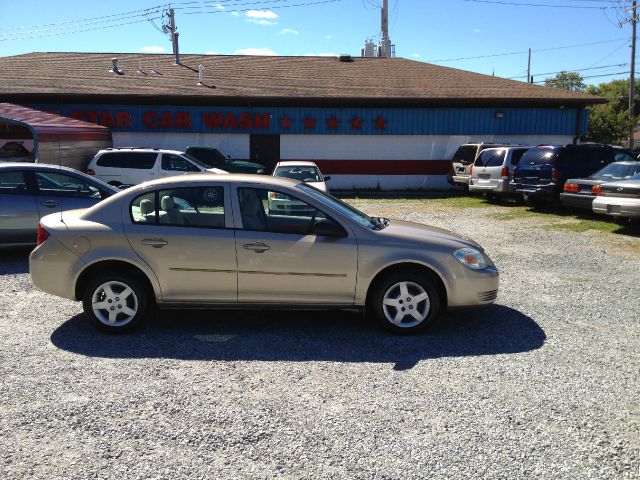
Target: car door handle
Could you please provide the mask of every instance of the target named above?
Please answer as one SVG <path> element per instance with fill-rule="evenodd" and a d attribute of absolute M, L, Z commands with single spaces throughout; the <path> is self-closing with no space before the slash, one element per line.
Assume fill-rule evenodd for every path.
<path fill-rule="evenodd" d="M 43 202 L 42 201 L 41 205 L 48 208 L 53 208 L 59 206 L 60 204 L 59 202 L 52 200 L 47 200 Z"/>
<path fill-rule="evenodd" d="M 261 242 L 257 242 L 257 243 L 244 244 L 243 247 L 245 250 L 249 250 L 254 251 L 258 253 L 261 253 L 265 251 L 270 250 L 270 246 L 265 244 Z"/>
<path fill-rule="evenodd" d="M 149 245 L 154 247 L 155 248 L 160 248 L 168 244 L 168 242 L 164 240 L 160 239 L 144 239 L 140 242 L 144 245 Z"/>

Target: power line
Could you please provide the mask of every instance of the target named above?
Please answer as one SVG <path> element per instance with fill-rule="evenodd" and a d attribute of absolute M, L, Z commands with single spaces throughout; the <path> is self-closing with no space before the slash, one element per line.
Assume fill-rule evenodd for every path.
<path fill-rule="evenodd" d="M 340 2 L 345 0 L 318 0 L 311 2 L 294 4 L 280 5 L 271 5 L 264 8 L 273 9 L 278 9 L 298 7 L 310 6 Z M 235 9 L 225 9 L 223 10 L 219 9 L 209 10 L 203 10 L 195 12 L 184 12 L 185 15 L 222 13 L 243 12 L 252 10 L 255 8 Z M 287 1 L 285 0 L 265 0 L 263 1 L 249 2 L 242 4 L 238 4 L 239 6 L 244 5 L 251 5 L 268 3 L 272 3 L 275 1 Z M 181 9 L 187 7 L 177 7 L 175 10 Z M 210 5 L 209 8 L 215 8 L 215 5 Z M 202 6 L 203 9 L 208 7 Z"/>
<path fill-rule="evenodd" d="M 576 9 L 595 9 L 602 10 L 615 9 L 619 7 L 610 5 L 595 6 L 575 5 L 542 4 L 532 3 L 521 3 L 509 1 L 497 0 L 462 0 L 462 1 L 474 3 L 495 4 L 513 6 L 538 7 L 551 8 Z"/>
<path fill-rule="evenodd" d="M 518 51 L 494 54 L 483 55 L 467 57 L 450 58 L 446 59 L 429 60 L 430 63 L 437 63 L 464 60 L 478 59 L 523 54 L 529 53 L 527 49 L 523 51 Z M 581 47 L 607 43 L 618 42 L 624 39 L 618 38 L 619 39 L 614 39 L 570 45 L 546 48 L 542 49 L 533 49 L 532 52 L 541 52 Z"/>
<path fill-rule="evenodd" d="M 627 75 L 631 72 L 629 71 L 625 71 L 621 72 L 612 73 L 604 74 L 600 74 L 587 76 L 581 77 L 584 79 L 615 76 L 622 75 Z M 538 81 L 532 82 L 537 84 L 544 83 L 547 81 L 545 80 L 541 80 L 543 81 Z"/>
<path fill-rule="evenodd" d="M 624 67 L 628 65 L 628 63 L 622 63 L 620 64 L 615 64 L 611 65 L 594 67 L 590 67 L 578 69 L 566 69 L 559 71 L 540 73 L 535 73 L 531 75 L 533 76 L 551 75 L 565 72 L 578 72 L 592 70 L 609 68 L 618 67 Z M 521 76 L 505 77 L 509 79 L 514 79 L 527 78 L 527 75 L 519 75 Z"/>

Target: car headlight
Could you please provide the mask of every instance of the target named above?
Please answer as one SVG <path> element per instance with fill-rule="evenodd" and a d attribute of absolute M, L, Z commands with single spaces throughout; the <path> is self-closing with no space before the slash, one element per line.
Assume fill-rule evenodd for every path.
<path fill-rule="evenodd" d="M 466 266 L 470 268 L 475 270 L 479 270 L 487 268 L 488 264 L 487 260 L 481 252 L 472 248 L 467 247 L 456 250 L 453 254 L 453 256 Z"/>

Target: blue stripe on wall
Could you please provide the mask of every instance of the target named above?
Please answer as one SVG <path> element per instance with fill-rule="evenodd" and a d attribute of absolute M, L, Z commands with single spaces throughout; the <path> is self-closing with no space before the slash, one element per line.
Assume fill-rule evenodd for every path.
<path fill-rule="evenodd" d="M 403 135 L 575 135 L 577 109 L 570 108 L 561 109 L 541 108 L 374 108 L 370 109 L 310 108 L 254 108 L 199 106 L 173 106 L 68 104 L 64 105 L 28 105 L 31 107 L 97 123 L 106 124 L 115 132 L 127 131 L 140 132 L 240 133 L 286 134 Z M 222 115 L 222 121 L 218 128 L 214 125 L 207 125 L 202 115 Z M 254 119 L 256 115 L 261 116 L 268 115 L 268 128 L 259 128 Z M 586 134 L 588 125 L 588 111 L 583 111 L 580 134 Z M 362 120 L 361 129 L 352 128 L 352 118 Z M 309 118 L 316 120 L 313 128 L 307 128 L 304 121 Z M 290 127 L 286 129 L 286 121 L 282 122 L 286 117 L 292 121 Z M 241 114 L 246 122 L 241 125 Z"/>

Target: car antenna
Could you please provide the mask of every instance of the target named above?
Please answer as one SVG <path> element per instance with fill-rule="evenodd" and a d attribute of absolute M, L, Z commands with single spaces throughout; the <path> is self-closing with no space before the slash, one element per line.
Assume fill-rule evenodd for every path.
<path fill-rule="evenodd" d="M 61 147 L 60 143 L 61 141 L 60 134 L 58 134 L 58 161 L 60 173 L 60 182 L 62 182 L 62 175 L 61 156 Z M 63 213 L 63 209 L 62 202 L 64 197 L 61 196 L 60 199 L 61 199 L 59 204 L 60 212 L 60 220 L 64 225 Z"/>

